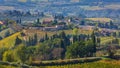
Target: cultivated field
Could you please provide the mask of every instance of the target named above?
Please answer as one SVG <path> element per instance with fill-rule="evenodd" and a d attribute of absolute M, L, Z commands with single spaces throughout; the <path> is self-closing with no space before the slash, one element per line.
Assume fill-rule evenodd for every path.
<path fill-rule="evenodd" d="M 20 32 L 18 32 L 8 37 L 1 40 L 0 41 L 0 48 L 3 47 L 10 48 L 14 46 L 15 40 L 18 35 L 20 38 Z"/>
<path fill-rule="evenodd" d="M 108 22 L 109 22 L 113 19 L 107 18 L 87 18 L 85 19 L 95 21 L 99 22 L 97 21 L 105 23 Z"/>
<path fill-rule="evenodd" d="M 100 40 L 102 41 L 99 43 L 103 45 L 110 42 L 116 38 L 113 37 L 101 37 Z"/>

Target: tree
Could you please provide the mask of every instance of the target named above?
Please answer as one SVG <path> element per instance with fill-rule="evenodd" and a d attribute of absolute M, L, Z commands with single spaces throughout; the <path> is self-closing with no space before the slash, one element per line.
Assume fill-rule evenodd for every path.
<path fill-rule="evenodd" d="M 38 42 L 37 34 L 34 34 L 33 38 L 34 36 L 33 45 L 36 45 Z"/>
<path fill-rule="evenodd" d="M 40 22 L 39 17 L 37 20 L 37 24 L 41 23 Z"/>
<path fill-rule="evenodd" d="M 85 57 L 89 57 L 93 56 L 94 52 L 93 53 L 94 49 L 94 45 L 92 40 L 83 41 L 85 40 L 78 42 L 78 41 L 73 43 L 73 44 L 67 47 L 66 56 L 66 58 L 76 58 Z"/>
<path fill-rule="evenodd" d="M 83 45 L 87 46 L 85 48 L 86 52 L 85 50 L 85 56 L 88 57 L 93 57 L 94 55 L 94 47 L 95 49 L 94 44 L 92 40 L 89 40 L 84 42 L 85 44 Z"/>
<path fill-rule="evenodd" d="M 49 39 L 47 33 L 45 33 L 45 37 L 44 40 L 48 40 Z"/>
<path fill-rule="evenodd" d="M 97 38 L 97 42 L 100 47 L 100 45 L 101 39 L 99 38 Z"/>
<path fill-rule="evenodd" d="M 10 35 L 10 31 L 6 31 L 4 37 L 8 37 Z"/>
<path fill-rule="evenodd" d="M 64 31 L 62 31 L 61 33 L 60 31 L 59 37 L 62 39 L 66 38 L 66 35 Z"/>
<path fill-rule="evenodd" d="M 25 44 L 28 46 L 32 46 L 37 44 L 38 42 L 37 34 L 33 34 L 35 35 L 31 37 L 30 36 L 28 40 L 25 40 Z"/>
<path fill-rule="evenodd" d="M 1 61 L 3 57 L 2 56 L 4 52 L 8 50 L 7 48 L 0 48 L 0 59 Z"/>
<path fill-rule="evenodd" d="M 92 38 L 93 43 L 94 47 L 93 48 L 93 52 L 96 53 L 96 44 L 97 46 L 96 39 L 95 32 L 93 31 L 91 36 Z"/>
<path fill-rule="evenodd" d="M 3 61 L 13 62 L 11 61 L 13 61 L 13 56 L 12 51 L 8 50 L 10 51 L 5 51 L 3 55 Z"/>
<path fill-rule="evenodd" d="M 78 29 L 76 28 L 73 29 L 73 34 L 76 35 L 78 35 Z"/>
<path fill-rule="evenodd" d="M 36 56 L 40 57 L 39 58 L 39 60 L 48 60 L 52 59 L 52 55 L 51 57 L 52 53 L 51 55 L 52 48 L 50 46 L 52 42 L 48 41 L 45 41 L 45 42 L 39 45 L 38 46 L 36 50 Z M 46 42 L 47 42 L 47 43 L 46 44 Z"/>
<path fill-rule="evenodd" d="M 83 19 L 80 24 L 81 25 L 85 25 L 85 21 Z"/>
<path fill-rule="evenodd" d="M 111 58 L 113 58 L 116 52 L 116 47 L 114 46 L 108 46 L 107 48 L 108 56 Z"/>
<path fill-rule="evenodd" d="M 18 45 L 22 43 L 22 41 L 23 40 L 19 39 L 18 35 L 15 40 L 15 45 Z"/>
<path fill-rule="evenodd" d="M 2 37 L 0 35 L 0 40 L 2 40 Z"/>
<path fill-rule="evenodd" d="M 84 44 L 79 42 L 76 42 L 72 44 L 73 45 L 68 46 L 66 54 L 66 58 L 75 58 L 84 57 L 85 55 L 86 50 Z"/>
<path fill-rule="evenodd" d="M 25 45 L 22 45 L 22 44 L 18 46 L 14 49 L 14 57 L 13 57 L 15 60 L 23 63 L 28 60 L 28 56 L 26 55 L 28 55 L 26 51 L 27 51 Z"/>
<path fill-rule="evenodd" d="M 62 56 L 63 48 L 54 48 L 52 52 L 53 58 L 56 59 L 62 59 Z"/>
<path fill-rule="evenodd" d="M 32 60 L 33 61 L 31 56 L 30 55 L 28 64 L 32 64 Z"/>

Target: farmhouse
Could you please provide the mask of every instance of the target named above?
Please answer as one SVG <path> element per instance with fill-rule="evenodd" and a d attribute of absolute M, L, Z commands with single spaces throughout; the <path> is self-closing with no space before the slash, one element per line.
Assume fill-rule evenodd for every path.
<path fill-rule="evenodd" d="M 57 28 L 55 27 L 45 27 L 44 26 L 43 31 L 57 31 Z"/>
<path fill-rule="evenodd" d="M 41 24 L 50 24 L 53 20 L 54 22 L 54 18 L 52 17 L 45 17 L 47 18 L 43 18 L 41 22 L 43 23 Z"/>
<path fill-rule="evenodd" d="M 62 30 L 65 29 L 65 25 L 56 25 L 56 27 L 58 30 Z"/>
<path fill-rule="evenodd" d="M 29 27 L 29 29 L 40 30 L 44 29 L 42 28 L 44 27 Z"/>
<path fill-rule="evenodd" d="M 110 36 L 112 32 L 113 33 L 117 31 L 116 30 L 103 28 L 103 30 L 102 28 L 100 33 L 104 36 Z"/>

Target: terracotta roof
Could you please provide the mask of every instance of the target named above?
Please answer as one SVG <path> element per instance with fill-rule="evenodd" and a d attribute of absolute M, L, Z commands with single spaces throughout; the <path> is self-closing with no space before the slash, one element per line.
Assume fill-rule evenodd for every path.
<path fill-rule="evenodd" d="M 46 22 L 50 22 L 54 20 L 53 18 L 44 18 L 43 21 Z"/>

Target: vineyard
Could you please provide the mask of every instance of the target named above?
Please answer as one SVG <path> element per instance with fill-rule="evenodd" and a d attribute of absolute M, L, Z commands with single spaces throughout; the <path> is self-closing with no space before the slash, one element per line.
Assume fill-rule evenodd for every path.
<path fill-rule="evenodd" d="M 110 42 L 116 38 L 113 37 L 101 37 L 100 40 L 102 41 L 99 43 L 103 45 Z"/>

